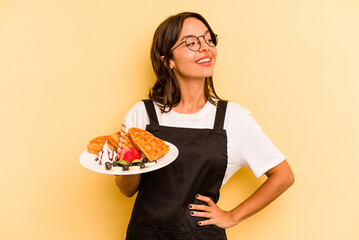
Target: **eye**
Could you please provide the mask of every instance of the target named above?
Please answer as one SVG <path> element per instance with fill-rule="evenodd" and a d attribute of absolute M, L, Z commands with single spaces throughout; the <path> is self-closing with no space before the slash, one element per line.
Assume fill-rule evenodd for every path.
<path fill-rule="evenodd" d="M 206 42 L 211 46 L 215 46 L 216 38 L 216 37 L 213 33 L 207 32 L 209 33 L 206 33 L 204 37 Z"/>
<path fill-rule="evenodd" d="M 198 44 L 198 39 L 195 37 L 188 37 L 186 40 L 186 46 L 189 46 L 187 47 L 192 46 L 193 46 L 197 44 Z"/>

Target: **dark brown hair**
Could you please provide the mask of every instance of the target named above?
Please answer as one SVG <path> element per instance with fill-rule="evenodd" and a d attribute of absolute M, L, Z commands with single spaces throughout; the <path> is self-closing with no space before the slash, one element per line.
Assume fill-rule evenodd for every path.
<path fill-rule="evenodd" d="M 181 99 L 181 94 L 178 81 L 172 69 L 166 66 L 170 66 L 169 60 L 173 57 L 172 54 L 171 49 L 177 41 L 180 36 L 182 29 L 184 20 L 192 17 L 198 19 L 203 22 L 212 35 L 213 31 L 204 17 L 197 13 L 189 12 L 183 12 L 176 15 L 170 16 L 159 25 L 155 32 L 153 39 L 151 50 L 151 58 L 152 66 L 156 75 L 157 80 L 149 93 L 149 98 L 159 104 L 161 107 L 162 112 L 169 112 L 173 107 L 178 105 Z M 216 102 L 212 99 L 220 99 L 217 95 L 214 89 L 213 80 L 212 76 L 205 78 L 204 90 L 206 99 L 216 106 Z M 160 59 L 162 55 L 164 59 Z"/>

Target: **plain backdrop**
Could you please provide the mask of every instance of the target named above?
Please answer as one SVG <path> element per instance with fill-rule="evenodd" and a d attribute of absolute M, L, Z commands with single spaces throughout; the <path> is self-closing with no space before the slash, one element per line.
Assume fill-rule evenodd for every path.
<path fill-rule="evenodd" d="M 359 213 L 358 177 L 359 157 L 358 151 L 359 133 L 359 69 L 359 2 L 355 0 L 315 0 L 199 1 L 136 0 L 132 1 L 112 0 L 34 0 L 30 1 L 12 0 L 0 0 L 0 135 L 1 157 L 0 239 L 8 240 L 21 239 L 88 239 L 124 239 L 134 200 L 121 195 L 114 183 L 114 177 L 91 172 L 79 165 L 79 156 L 86 148 L 88 141 L 97 136 L 110 134 L 119 130 L 125 114 L 133 104 L 145 98 L 155 79 L 151 66 L 149 54 L 153 34 L 160 22 L 170 15 L 183 11 L 195 11 L 205 16 L 219 37 L 218 56 L 214 78 L 215 87 L 219 96 L 248 108 L 260 126 L 287 158 L 295 174 L 296 182 L 289 190 L 264 210 L 227 231 L 229 239 L 301 240 L 305 239 L 354 240 L 359 239 L 357 217 Z M 228 211 L 245 199 L 264 181 L 265 177 L 257 178 L 247 169 L 240 169 L 222 189 L 219 205 Z"/>

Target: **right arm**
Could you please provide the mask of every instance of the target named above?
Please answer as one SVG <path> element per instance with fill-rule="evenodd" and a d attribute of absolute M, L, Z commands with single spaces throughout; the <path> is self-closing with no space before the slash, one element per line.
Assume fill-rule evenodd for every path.
<path fill-rule="evenodd" d="M 132 197 L 138 190 L 141 177 L 141 174 L 136 174 L 132 175 L 117 175 L 115 179 L 115 182 L 118 187 L 119 188 L 121 193 L 128 197 Z"/>
<path fill-rule="evenodd" d="M 126 126 L 126 132 L 129 128 L 134 127 L 145 129 L 146 125 L 150 123 L 149 119 L 144 103 L 141 101 L 137 103 L 127 112 L 123 122 Z M 121 193 L 128 197 L 132 197 L 138 190 L 141 177 L 141 174 L 137 174 L 133 175 L 122 175 L 116 176 L 115 181 L 116 184 L 120 190 Z"/>

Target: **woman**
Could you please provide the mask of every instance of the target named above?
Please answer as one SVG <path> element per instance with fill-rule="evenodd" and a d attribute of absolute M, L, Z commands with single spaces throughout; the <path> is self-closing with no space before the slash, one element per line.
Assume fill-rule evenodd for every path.
<path fill-rule="evenodd" d="M 179 156 L 173 163 L 164 168 L 143 175 L 116 176 L 116 183 L 123 194 L 130 197 L 138 193 L 127 232 L 127 240 L 138 239 L 197 239 L 226 239 L 225 229 L 234 226 L 265 207 L 287 189 L 295 181 L 292 172 L 285 158 L 264 134 L 251 116 L 250 112 L 237 104 L 220 100 L 215 92 L 212 79 L 217 53 L 217 38 L 206 20 L 200 14 L 185 12 L 167 18 L 155 31 L 151 52 L 151 60 L 157 79 L 149 95 L 150 99 L 137 103 L 127 114 L 124 120 L 128 128 L 137 127 L 145 129 L 160 138 L 176 145 L 179 150 Z M 249 198 L 230 211 L 220 209 L 217 205 L 220 187 L 242 166 L 250 168 L 257 177 L 264 174 L 269 178 Z"/>

